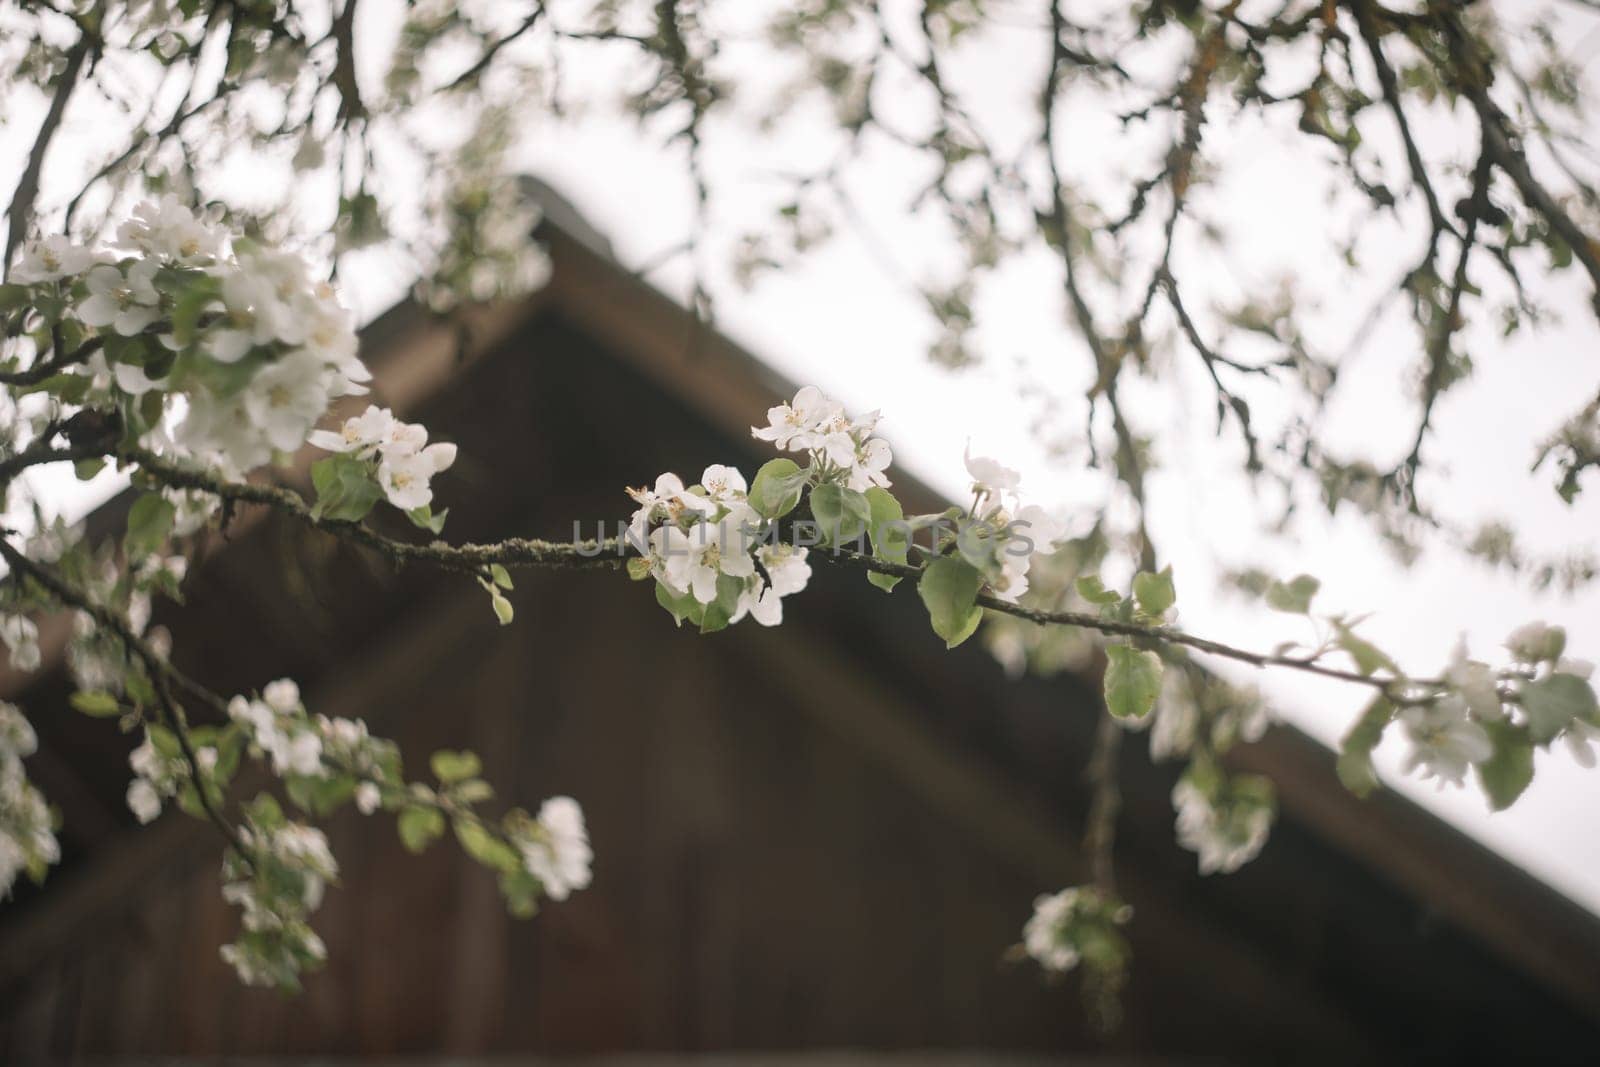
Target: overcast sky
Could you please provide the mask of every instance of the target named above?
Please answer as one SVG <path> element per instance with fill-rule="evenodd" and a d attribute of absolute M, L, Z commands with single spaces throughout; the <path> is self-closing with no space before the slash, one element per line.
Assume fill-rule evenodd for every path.
<path fill-rule="evenodd" d="M 745 293 L 720 268 L 737 234 L 766 220 L 779 191 L 773 173 L 817 161 L 826 141 L 801 120 L 781 138 L 716 127 L 708 143 L 716 213 L 709 243 L 719 326 L 796 380 L 815 383 L 857 410 L 881 408 L 898 465 L 953 495 L 966 488 L 961 456 L 965 443 L 1023 469 L 1027 498 L 1080 516 L 1104 503 L 1104 478 L 1087 473 L 1073 451 L 1089 369 L 1081 347 L 1062 326 L 1059 268 L 1047 258 L 1023 258 L 985 289 L 979 306 L 979 345 L 989 359 L 970 371 L 937 371 L 925 357 L 933 328 L 898 274 L 931 278 L 952 258 L 933 230 L 904 212 L 920 172 L 889 151 L 858 168 L 851 187 L 874 239 L 845 228 L 835 242 Z M 1210 387 L 1197 360 L 1178 356 L 1162 373 L 1168 388 L 1130 391 L 1136 429 L 1160 433 L 1149 520 L 1163 558 L 1175 566 L 1184 627 L 1210 637 L 1265 651 L 1286 638 L 1310 638 L 1293 620 L 1229 598 L 1216 588 L 1222 569 L 1243 565 L 1314 574 L 1324 582 L 1319 607 L 1371 614 L 1364 631 L 1415 673 L 1432 673 L 1463 633 L 1479 657 L 1494 660 L 1510 628 L 1535 617 L 1568 626 L 1573 653 L 1600 660 L 1600 596 L 1538 596 L 1444 548 L 1409 570 L 1398 568 L 1361 521 L 1311 516 L 1289 541 L 1260 536 L 1260 505 L 1238 472 L 1236 439 L 1216 439 Z M 1527 477 L 1534 443 L 1598 387 L 1597 330 L 1573 277 L 1538 285 L 1566 313 L 1563 325 L 1504 341 L 1492 327 L 1471 326 L 1480 358 L 1473 381 L 1445 396 L 1429 455 L 1443 462 L 1426 489 L 1433 506 L 1456 519 L 1512 518 L 1533 548 L 1552 552 L 1595 543 L 1600 526 L 1600 483 L 1567 508 L 1554 495 L 1549 474 Z M 648 264 L 691 232 L 691 198 L 679 151 L 661 148 L 658 133 L 598 111 L 563 126 L 530 115 L 524 165 L 559 188 L 613 243 L 625 264 Z M 1325 238 L 1340 220 L 1302 138 L 1255 125 L 1208 134 L 1207 151 L 1248 161 L 1208 196 L 1232 225 L 1229 248 L 1246 265 L 1229 282 L 1246 294 L 1275 285 L 1275 265 L 1296 263 L 1322 299 L 1321 322 L 1354 326 L 1350 283 L 1329 274 Z M 1441 792 L 1397 775 L 1405 745 L 1393 737 L 1378 756 L 1386 781 L 1600 912 L 1600 772 L 1584 772 L 1563 752 L 1539 755 L 1535 784 L 1512 810 L 1490 817 L 1477 789 Z M 1418 354 L 1411 332 L 1380 329 L 1350 379 L 1330 432 L 1341 448 L 1392 460 L 1409 419 L 1407 373 Z M 1018 29 L 978 47 L 958 77 L 1002 143 L 1030 136 L 1043 55 L 1030 54 L 1040 39 Z M 1258 674 L 1214 663 L 1224 673 L 1258 681 L 1281 716 L 1322 740 L 1336 742 L 1363 705 L 1366 691 L 1283 672 Z M 377 314 L 404 289 L 404 278 L 376 262 L 352 280 L 350 297 L 365 318 Z M 0 162 L 11 175 L 37 121 L 37 102 L 17 97 L 0 140 Z M 1107 151 L 1105 115 L 1072 112 L 1070 145 L 1080 158 Z M 629 73 L 619 57 L 568 70 L 568 78 L 612 97 Z M 1418 257 L 1417 239 L 1368 248 L 1374 287 Z M 84 115 L 66 126 L 55 174 L 96 149 L 94 124 Z M 1067 457 L 1046 455 L 1027 415 L 1047 398 L 1061 405 L 1048 427 Z M 376 41 L 393 21 L 391 2 L 363 4 L 362 16 Z M 652 276 L 677 296 L 686 292 L 688 266 L 679 259 Z M 110 490 L 103 482 L 87 492 L 62 479 L 56 491 L 77 510 Z M 751 58 L 746 71 L 763 91 L 778 91 L 777 78 Z M 1423 129 L 1435 147 L 1449 148 L 1459 130 Z M 272 189 L 288 177 L 267 172 L 248 178 Z M 1190 260 L 1179 267 L 1204 272 L 1211 265 Z"/>

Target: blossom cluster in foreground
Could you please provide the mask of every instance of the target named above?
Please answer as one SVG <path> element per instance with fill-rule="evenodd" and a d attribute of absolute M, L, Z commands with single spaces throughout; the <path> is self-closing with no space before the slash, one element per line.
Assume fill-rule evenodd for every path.
<path fill-rule="evenodd" d="M 1066 973 L 1086 961 L 1095 966 L 1119 966 L 1126 960 L 1126 943 L 1117 929 L 1132 920 L 1132 909 L 1092 886 L 1079 886 L 1040 896 L 1035 900 L 1033 913 L 1025 925 L 1022 945 L 1027 954 L 1048 972 Z"/>
<path fill-rule="evenodd" d="M 7 341 L 13 360 L 27 354 L 61 363 L 60 379 L 53 382 L 53 396 L 82 406 L 121 408 L 126 436 L 157 452 L 235 477 L 299 447 L 335 397 L 363 392 L 370 374 L 358 358 L 353 320 L 326 283 L 314 280 L 302 256 L 229 236 L 216 215 L 197 215 L 171 195 L 138 205 L 117 233 L 116 251 L 76 246 L 57 236 L 26 244 L 11 279 L 22 291 L 9 297 L 38 313 L 48 330 Z M 44 353 L 39 337 L 49 337 L 56 351 Z"/>
<path fill-rule="evenodd" d="M 375 484 L 393 507 L 408 513 L 418 513 L 430 507 L 432 497 L 431 478 L 452 466 L 457 454 L 456 445 L 448 443 L 428 443 L 428 432 L 422 425 L 406 423 L 396 418 L 390 410 L 369 405 L 364 412 L 345 421 L 339 431 L 318 430 L 311 433 L 307 441 L 315 447 L 338 454 L 350 463 L 362 465 L 370 484 Z M 320 494 L 319 499 L 326 507 L 328 494 Z M 362 517 L 345 515 L 353 520 Z"/>
<path fill-rule="evenodd" d="M 540 896 L 560 901 L 589 884 L 592 857 L 581 808 L 568 797 L 548 799 L 536 818 L 514 808 L 496 823 L 479 816 L 474 806 L 493 794 L 471 753 L 439 752 L 431 760 L 437 786 L 403 779 L 399 751 L 392 742 L 372 736 L 363 720 L 308 714 L 296 683 L 283 678 L 264 687 L 258 697 L 235 696 L 228 709 L 232 724 L 219 741 L 265 763 L 284 783 L 290 803 L 312 816 L 327 816 L 350 800 L 364 816 L 383 810 L 395 813 L 402 842 L 413 851 L 424 848 L 451 826 L 464 851 L 499 875 L 501 888 L 514 914 L 531 915 Z M 312 825 L 287 818 L 277 800 L 264 793 L 249 806 L 240 849 L 231 850 L 224 864 L 224 896 L 242 909 L 242 934 L 221 952 L 246 983 L 294 987 L 301 971 L 319 966 L 326 952 L 309 923 L 338 867 L 323 834 Z"/>
<path fill-rule="evenodd" d="M 8 896 L 18 874 L 26 872 L 35 883 L 43 880 L 46 869 L 60 859 L 60 848 L 54 833 L 54 818 L 42 795 L 27 779 L 22 760 L 37 750 L 37 737 L 30 723 L 14 705 L 0 701 L 0 899 Z"/>
<path fill-rule="evenodd" d="M 708 633 L 750 616 L 766 626 L 782 622 L 781 598 L 803 590 L 810 575 L 807 555 L 812 547 L 866 554 L 889 564 L 906 566 L 915 547 L 931 558 L 918 585 L 935 631 L 953 647 L 970 636 L 982 615 L 976 599 L 985 593 L 1014 603 L 1026 590 L 1028 570 L 1035 555 L 1063 540 L 1065 527 L 1036 505 L 1022 506 L 1017 494 L 1019 476 L 995 461 L 967 456 L 976 492 L 972 509 L 906 517 L 886 473 L 892 457 L 888 443 L 875 435 L 880 413 L 856 417 L 811 385 L 799 390 L 791 402 L 769 408 L 767 426 L 752 427 L 753 437 L 805 458 L 805 466 L 786 457 L 764 463 L 751 483 L 733 466 L 706 467 L 699 483 L 687 485 L 672 472 L 661 474 L 652 486 L 627 490 L 636 504 L 625 538 L 641 555 L 629 564 L 634 579 L 655 578 L 659 603 L 681 623 L 687 619 Z M 868 580 L 887 591 L 901 577 L 876 571 Z M 928 545 L 915 544 L 922 532 Z"/>

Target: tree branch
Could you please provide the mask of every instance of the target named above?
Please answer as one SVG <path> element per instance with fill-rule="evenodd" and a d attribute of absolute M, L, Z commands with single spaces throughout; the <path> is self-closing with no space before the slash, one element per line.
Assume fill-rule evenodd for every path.
<path fill-rule="evenodd" d="M 252 853 L 236 829 L 224 816 L 207 788 L 207 781 L 188 733 L 186 717 L 171 693 L 170 679 L 181 676 L 119 615 L 66 582 L 48 568 L 30 559 L 11 544 L 4 531 L 0 531 L 0 555 L 10 567 L 13 579 L 23 575 L 47 591 L 64 605 L 85 612 L 100 627 L 116 636 L 126 650 L 143 663 L 157 694 L 160 717 L 177 739 L 199 802 L 206 816 L 247 863 L 253 863 Z"/>
<path fill-rule="evenodd" d="M 123 448 L 118 458 L 138 464 L 148 476 L 169 487 L 205 491 L 226 500 L 272 507 L 312 527 L 374 550 L 398 564 L 421 563 L 479 576 L 492 564 L 521 568 L 562 569 L 618 568 L 624 563 L 627 544 L 615 539 L 568 542 L 515 538 L 488 544 L 451 545 L 439 540 L 423 546 L 390 538 L 360 524 L 316 518 L 299 493 L 278 487 L 226 482 L 206 473 L 178 467 L 140 448 Z M 1324 665 L 1313 658 L 1249 651 L 1165 626 L 1153 626 L 1080 612 L 1033 609 L 982 593 L 975 602 L 991 610 L 1044 625 L 1064 625 L 1110 635 L 1176 645 L 1258 667 L 1283 667 L 1379 689 L 1402 702 L 1408 701 L 1405 690 L 1440 687 L 1440 680 L 1374 676 Z M 814 555 L 826 561 L 902 578 L 919 579 L 923 567 L 883 560 L 867 554 L 843 549 L 819 549 Z"/>
<path fill-rule="evenodd" d="M 8 228 L 4 257 L 0 261 L 0 279 L 9 276 L 10 264 L 28 226 L 39 190 L 39 179 L 46 153 L 61 123 L 68 101 L 79 82 L 82 71 L 98 44 L 85 30 L 68 54 L 65 66 L 59 78 L 46 115 L 42 122 L 7 212 Z"/>

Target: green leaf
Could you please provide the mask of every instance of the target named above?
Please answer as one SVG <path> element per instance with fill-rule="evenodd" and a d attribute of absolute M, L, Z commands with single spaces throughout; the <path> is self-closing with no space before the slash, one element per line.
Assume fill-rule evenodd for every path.
<path fill-rule="evenodd" d="M 406 512 L 408 519 L 416 526 L 437 535 L 442 533 L 448 513 L 448 508 L 442 510 L 436 515 L 431 512 L 431 505 L 424 505 L 418 508 L 412 509 Z"/>
<path fill-rule="evenodd" d="M 124 678 L 124 694 L 140 707 L 153 707 L 158 701 L 158 695 L 152 682 L 143 674 L 136 671 L 130 671 Z"/>
<path fill-rule="evenodd" d="M 918 592 L 928 611 L 933 631 L 947 642 L 947 648 L 956 647 L 972 635 L 982 617 L 982 608 L 975 603 L 982 579 L 978 571 L 965 561 L 950 557 L 941 557 L 928 564 L 919 579 Z"/>
<path fill-rule="evenodd" d="M 879 559 L 902 564 L 907 562 L 910 544 L 910 528 L 904 522 L 903 508 L 897 499 L 885 488 L 873 486 L 864 493 L 870 508 L 870 525 L 869 532 L 874 554 Z M 901 580 L 899 576 L 870 572 L 867 576 L 869 582 L 879 589 L 890 592 Z"/>
<path fill-rule="evenodd" d="M 719 575 L 717 579 L 717 598 L 711 603 L 704 606 L 700 624 L 700 633 L 705 634 L 721 631 L 729 625 L 745 586 L 744 580 L 727 575 Z"/>
<path fill-rule="evenodd" d="M 512 624 L 514 618 L 514 608 L 511 602 L 504 596 L 497 593 L 492 598 L 492 608 L 501 626 Z"/>
<path fill-rule="evenodd" d="M 1352 793 L 1364 799 L 1378 787 L 1379 783 L 1371 758 L 1396 710 L 1386 697 L 1378 695 L 1370 704 L 1342 740 L 1336 770 L 1341 783 Z"/>
<path fill-rule="evenodd" d="M 502 564 L 494 563 L 489 568 L 492 582 L 497 586 L 506 590 L 514 589 L 513 582 L 506 568 Z"/>
<path fill-rule="evenodd" d="M 1268 588 L 1265 598 L 1269 606 L 1276 610 L 1289 613 L 1305 614 L 1309 612 L 1311 602 L 1320 588 L 1320 581 L 1313 576 L 1302 574 L 1292 579 L 1288 582 L 1276 581 Z"/>
<path fill-rule="evenodd" d="M 1533 743 L 1526 729 L 1504 721 L 1483 723 L 1493 745 L 1493 751 L 1489 760 L 1476 765 L 1475 769 L 1493 811 L 1504 810 L 1513 804 L 1525 790 L 1533 778 Z"/>
<path fill-rule="evenodd" d="M 1108 661 L 1103 680 L 1104 695 L 1107 709 L 1115 718 L 1143 718 L 1153 709 L 1161 687 L 1163 664 L 1156 653 L 1126 645 L 1110 645 L 1105 649 Z"/>
<path fill-rule="evenodd" d="M 1140 607 L 1147 615 L 1160 617 L 1175 603 L 1176 595 L 1170 566 L 1158 573 L 1142 572 L 1135 576 L 1132 585 L 1134 595 Z"/>
<path fill-rule="evenodd" d="M 676 594 L 663 582 L 658 579 L 655 592 L 657 602 L 672 615 L 676 624 L 681 626 L 686 619 L 697 627 L 701 625 L 706 608 L 698 602 L 691 593 Z"/>
<path fill-rule="evenodd" d="M 172 313 L 173 337 L 180 346 L 187 347 L 194 342 L 200 317 L 219 296 L 220 282 L 210 276 L 203 275 L 198 277 L 176 301 Z"/>
<path fill-rule="evenodd" d="M 383 496 L 383 491 L 373 478 L 372 470 L 367 462 L 346 454 L 336 454 L 313 463 L 311 468 L 312 482 L 318 496 L 312 513 L 316 517 L 358 523 Z"/>
<path fill-rule="evenodd" d="M 431 755 L 430 766 L 438 780 L 446 784 L 462 781 L 476 777 L 481 773 L 481 762 L 475 753 L 468 751 L 439 750 Z"/>
<path fill-rule="evenodd" d="M 399 835 L 406 848 L 413 853 L 421 853 L 444 832 L 446 821 L 443 813 L 432 807 L 417 806 L 408 808 L 400 814 L 397 823 Z"/>
<path fill-rule="evenodd" d="M 168 759 L 174 760 L 183 758 L 182 746 L 176 734 L 170 729 L 159 724 L 151 724 L 146 727 L 147 735 L 154 749 L 162 756 Z"/>
<path fill-rule="evenodd" d="M 871 521 L 871 505 L 862 493 L 832 484 L 824 484 L 813 488 L 810 497 L 811 508 L 826 544 L 843 545 L 861 539 Z"/>
<path fill-rule="evenodd" d="M 1339 620 L 1331 620 L 1335 630 L 1335 643 L 1350 656 L 1360 673 L 1370 676 L 1381 668 L 1396 676 L 1401 673 L 1398 666 L 1392 658 L 1374 645 L 1359 636 L 1346 624 Z"/>
<path fill-rule="evenodd" d="M 17 284 L 2 284 L 0 288 L 0 313 L 13 311 L 28 305 L 31 300 L 30 290 L 25 286 Z"/>
<path fill-rule="evenodd" d="M 129 511 L 123 549 L 129 562 L 139 561 L 156 552 L 165 544 L 173 528 L 176 512 L 174 504 L 158 493 L 146 493 L 135 501 Z"/>
<path fill-rule="evenodd" d="M 358 783 L 352 775 L 336 774 L 325 778 L 316 776 L 293 776 L 286 780 L 286 791 L 290 799 L 303 810 L 319 816 L 330 815 L 353 797 Z"/>
<path fill-rule="evenodd" d="M 1552 739 L 1576 717 L 1592 717 L 1597 709 L 1596 695 L 1587 681 L 1570 673 L 1558 672 L 1527 685 L 1521 692 L 1521 702 L 1527 717 L 1530 736 L 1534 742 L 1542 744 Z"/>
<path fill-rule="evenodd" d="M 453 824 L 455 834 L 464 851 L 475 860 L 487 867 L 502 872 L 511 872 L 522 866 L 522 860 L 517 851 L 489 831 L 475 819 L 457 818 Z"/>
<path fill-rule="evenodd" d="M 499 879 L 499 888 L 506 902 L 508 912 L 515 918 L 523 919 L 530 918 L 537 913 L 541 886 L 537 879 L 523 867 L 519 867 L 515 870 L 502 872 Z"/>
<path fill-rule="evenodd" d="M 108 692 L 99 690 L 80 690 L 71 694 L 69 701 L 74 709 L 88 716 L 99 718 L 111 717 L 120 714 L 121 706 L 116 696 Z"/>
<path fill-rule="evenodd" d="M 96 458 L 80 460 L 74 464 L 74 472 L 77 479 L 83 481 L 90 481 L 103 470 L 106 464 L 105 458 Z"/>
<path fill-rule="evenodd" d="M 808 475 L 793 461 L 786 458 L 777 458 L 767 462 L 758 470 L 747 496 L 749 505 L 765 518 L 774 519 L 782 517 L 798 506 Z"/>
<path fill-rule="evenodd" d="M 1084 600 L 1092 604 L 1103 606 L 1114 604 L 1121 600 L 1120 594 L 1115 591 L 1106 589 L 1098 575 L 1087 575 L 1077 579 L 1075 586 L 1078 593 Z"/>

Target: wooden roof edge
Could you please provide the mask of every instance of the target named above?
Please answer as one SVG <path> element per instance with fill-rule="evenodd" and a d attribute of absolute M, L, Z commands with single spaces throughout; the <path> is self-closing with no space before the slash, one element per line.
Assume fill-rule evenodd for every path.
<path fill-rule="evenodd" d="M 559 194 L 540 182 L 527 186 L 546 211 L 538 233 L 555 265 L 549 285 L 526 301 L 475 310 L 453 324 L 406 300 L 377 317 L 362 330 L 362 354 L 374 371 L 373 398 L 403 411 L 414 409 L 451 380 L 464 364 L 492 353 L 523 324 L 542 312 L 554 314 L 594 337 L 652 382 L 732 436 L 741 437 L 776 398 L 791 395 L 796 385 L 745 347 L 701 322 L 685 308 L 617 261 L 603 238 Z M 1495 951 L 1600 1021 L 1600 917 L 1418 805 L 1394 794 L 1359 802 L 1337 783 L 1329 750 L 1293 726 L 1278 724 L 1263 742 L 1236 751 L 1236 763 L 1274 778 L 1286 809 L 1338 848 L 1483 940 Z M 897 473 L 896 492 L 912 511 L 936 512 L 949 504 L 937 492 L 913 478 Z M 0 698 L 16 699 L 31 679 L 0 663 Z M 65 630 L 45 641 L 41 674 L 61 665 Z M 302 475 L 313 455 L 302 452 L 290 473 Z"/>

